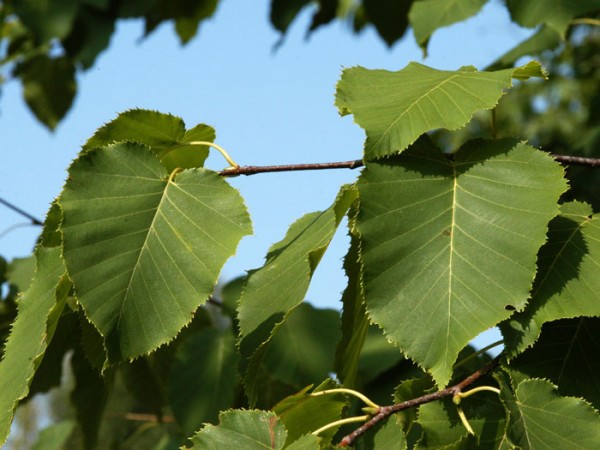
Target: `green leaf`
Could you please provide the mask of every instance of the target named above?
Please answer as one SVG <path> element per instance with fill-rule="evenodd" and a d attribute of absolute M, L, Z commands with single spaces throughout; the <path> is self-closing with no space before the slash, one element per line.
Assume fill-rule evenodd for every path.
<path fill-rule="evenodd" d="M 184 169 L 189 168 L 201 167 L 208 156 L 209 148 L 204 145 L 185 145 L 195 141 L 213 142 L 215 138 L 215 132 L 213 128 L 206 125 L 200 124 L 187 131 L 182 118 L 154 111 L 139 109 L 133 109 L 122 113 L 115 119 L 101 127 L 86 143 L 83 147 L 83 152 L 118 142 L 136 142 L 150 147 L 156 154 L 168 171 L 178 168 Z"/>
<path fill-rule="evenodd" d="M 507 0 L 507 6 L 513 21 L 524 27 L 534 27 L 540 24 L 545 24 L 554 29 L 564 37 L 572 19 L 583 14 L 591 13 L 600 8 L 600 0 L 530 0 L 526 1 L 516 0 Z"/>
<path fill-rule="evenodd" d="M 89 319 L 104 337 L 111 361 L 133 358 L 149 352 L 174 338 L 182 327 L 190 321 L 194 312 L 211 294 L 223 265 L 234 252 L 240 239 L 251 232 L 250 220 L 240 194 L 214 172 L 203 169 L 186 170 L 167 178 L 167 172 L 151 151 L 139 144 L 118 144 L 84 154 L 73 163 L 60 203 L 63 213 L 64 256 L 77 296 Z"/>
<path fill-rule="evenodd" d="M 75 69 L 71 61 L 65 57 L 51 58 L 45 55 L 41 55 L 30 59 L 18 66 L 16 70 L 16 75 L 21 78 L 23 85 L 24 98 L 29 107 L 39 121 L 46 125 L 49 129 L 53 130 L 71 107 L 76 92 Z"/>
<path fill-rule="evenodd" d="M 548 234 L 548 241 L 541 249 L 538 258 L 538 272 L 535 282 L 531 300 L 524 311 L 516 314 L 500 326 L 503 334 L 508 356 L 513 357 L 535 342 L 541 330 L 542 324 L 550 321 L 581 316 L 600 316 L 600 279 L 597 275 L 600 262 L 600 215 L 592 215 L 591 209 L 587 204 L 572 202 L 560 206 L 561 215 L 550 222 Z"/>
<path fill-rule="evenodd" d="M 75 428 L 75 423 L 69 420 L 65 420 L 54 425 L 48 427 L 41 431 L 35 443 L 31 448 L 31 450 L 59 450 L 63 449 L 68 440 Z"/>
<path fill-rule="evenodd" d="M 488 0 L 421 0 L 413 3 L 409 13 L 409 18 L 416 40 L 420 47 L 426 51 L 427 44 L 433 32 L 440 28 L 462 21 L 478 13 Z"/>
<path fill-rule="evenodd" d="M 376 432 L 373 438 L 373 450 L 405 450 L 407 446 L 406 438 L 401 426 L 398 423 L 395 417 L 391 416 L 386 421 Z"/>
<path fill-rule="evenodd" d="M 485 69 L 491 71 L 512 67 L 517 60 L 524 56 L 536 56 L 545 51 L 551 50 L 557 47 L 562 41 L 560 34 L 551 28 L 543 25 L 535 34 L 522 42 L 498 58 L 497 60 Z"/>
<path fill-rule="evenodd" d="M 333 371 L 333 361 L 336 345 L 340 338 L 339 325 L 340 321 L 339 312 L 332 309 L 317 309 L 307 303 L 302 303 L 292 310 L 271 340 L 263 361 L 272 376 L 291 386 L 298 388 L 320 381 L 327 377 Z"/>
<path fill-rule="evenodd" d="M 465 67 L 455 71 L 441 71 L 413 62 L 400 71 L 370 70 L 361 67 L 357 67 L 344 70 L 336 91 L 336 105 L 342 115 L 353 114 L 356 122 L 366 131 L 365 156 L 369 159 L 390 155 L 403 151 L 424 133 L 438 128 L 457 129 L 465 125 L 478 110 L 494 108 L 506 89 L 512 86 L 511 78 L 517 74 L 522 77 L 527 69 L 527 76 L 546 77 L 539 63 L 532 63 L 521 68 L 492 72 L 479 72 L 472 67 Z"/>
<path fill-rule="evenodd" d="M 237 370 L 238 361 L 234 337 L 230 329 L 223 330 L 208 328 L 191 335 L 181 344 L 176 352 L 169 379 L 168 393 L 172 410 L 183 431 L 184 436 L 188 436 L 198 429 L 203 422 L 216 422 L 219 412 L 233 406 L 235 392 L 234 387 L 239 377 Z"/>
<path fill-rule="evenodd" d="M 513 379 L 536 378 L 544 378 L 557 385 L 560 394 L 582 397 L 591 402 L 596 409 L 600 409 L 600 360 L 597 356 L 600 352 L 600 318 L 578 318 L 576 319 L 565 319 L 545 324 L 538 342 L 511 362 L 508 368 Z"/>
<path fill-rule="evenodd" d="M 600 416 L 588 403 L 580 399 L 572 397 L 562 397 L 557 394 L 555 387 L 548 381 L 536 379 L 531 379 L 520 383 L 516 390 L 516 398 L 515 405 L 520 415 L 517 426 L 520 428 L 519 439 L 513 443 L 525 449 L 537 449 L 541 448 L 556 449 L 587 449 L 600 448 Z"/>
<path fill-rule="evenodd" d="M 45 1 L 29 0 L 20 0 L 11 2 L 11 6 L 19 19 L 26 26 L 34 33 L 38 41 L 43 42 L 48 42 L 54 39 L 64 38 L 70 31 L 78 9 L 78 0 L 49 0 Z"/>
<path fill-rule="evenodd" d="M 566 189 L 562 168 L 547 155 L 524 144 L 509 140 L 484 141 L 480 140 L 468 142 L 450 159 L 426 140 L 422 139 L 404 154 L 384 161 L 368 163 L 358 182 L 360 205 L 357 228 L 362 240 L 363 274 L 368 315 L 406 355 L 431 372 L 439 386 L 448 383 L 457 354 L 472 339 L 510 314 L 504 307 L 521 309 L 527 300 L 535 270 L 536 253 L 544 241 L 547 223 L 558 211 L 556 203 L 560 194 Z"/>
<path fill-rule="evenodd" d="M 7 281 L 20 292 L 24 292 L 30 285 L 35 273 L 36 267 L 36 259 L 34 255 L 22 258 L 14 258 L 7 267 L 6 276 Z"/>
<path fill-rule="evenodd" d="M 362 3 L 368 20 L 376 29 L 380 36 L 386 43 L 390 47 L 404 35 L 409 24 L 408 17 L 408 13 L 414 0 L 363 0 Z"/>
<path fill-rule="evenodd" d="M 256 385 L 258 372 L 269 340 L 273 337 L 288 314 L 304 300 L 313 273 L 335 232 L 342 218 L 356 197 L 356 191 L 353 187 L 345 186 L 341 190 L 333 205 L 325 211 L 307 214 L 292 225 L 283 240 L 273 245 L 268 252 L 264 266 L 250 273 L 239 303 L 238 314 L 241 341 L 240 346 L 243 358 L 252 358 L 251 366 L 252 370 L 248 370 L 245 377 L 245 388 L 251 404 L 255 403 L 257 398 Z"/>
<path fill-rule="evenodd" d="M 29 288 L 19 300 L 19 311 L 6 345 L 3 359 L 0 363 L 0 430 L 0 445 L 4 444 L 9 431 L 15 409 L 19 400 L 27 396 L 30 383 L 52 337 L 58 317 L 64 306 L 68 288 L 68 280 L 64 280 L 65 268 L 58 248 L 48 249 L 38 248 L 36 252 L 37 271 Z"/>
<path fill-rule="evenodd" d="M 289 445 L 285 447 L 288 450 L 318 450 L 322 447 L 319 446 L 319 439 L 316 435 L 308 434 L 301 437 Z"/>
<path fill-rule="evenodd" d="M 312 0 L 272 0 L 270 6 L 270 21 L 274 28 L 282 33 L 285 33 L 290 25 L 302 9 L 310 4 Z"/>
<path fill-rule="evenodd" d="M 212 16 L 216 11 L 218 4 L 218 0 L 202 0 L 204 1 L 195 2 L 195 8 L 188 13 L 182 14 L 175 19 L 175 29 L 179 37 L 182 44 L 186 44 L 197 34 L 200 22 Z M 182 5 L 190 4 L 190 2 L 181 1 Z M 169 3 L 174 3 L 170 0 Z"/>
<path fill-rule="evenodd" d="M 286 440 L 287 433 L 283 425 L 274 413 L 256 410 L 231 410 L 220 414 L 219 426 L 207 425 L 192 438 L 193 449 L 204 450 L 241 449 L 247 450 L 282 449 Z"/>
<path fill-rule="evenodd" d="M 314 396 L 308 395 L 309 386 L 299 392 L 284 399 L 273 407 L 273 411 L 281 420 L 288 431 L 287 442 L 289 444 L 305 434 L 310 433 L 328 424 L 341 419 L 343 411 L 349 404 L 343 394 L 333 394 Z M 315 388 L 313 392 L 318 392 L 339 387 L 336 383 L 328 379 Z M 329 443 L 337 431 L 337 427 L 334 427 L 319 434 L 325 442 Z"/>

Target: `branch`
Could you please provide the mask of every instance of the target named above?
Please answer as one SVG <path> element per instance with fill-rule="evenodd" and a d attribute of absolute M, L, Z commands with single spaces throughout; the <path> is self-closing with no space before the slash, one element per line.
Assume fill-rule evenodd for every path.
<path fill-rule="evenodd" d="M 459 393 L 466 387 L 493 370 L 499 365 L 500 354 L 489 363 L 472 374 L 457 384 L 439 391 L 400 403 L 388 406 L 380 407 L 372 418 L 361 426 L 346 436 L 339 442 L 338 446 L 345 447 L 352 445 L 357 438 L 366 432 L 378 423 L 389 416 L 399 411 L 407 409 L 444 398 L 445 397 L 453 396 Z"/>
<path fill-rule="evenodd" d="M 34 216 L 28 213 L 16 206 L 1 198 L 0 199 L 0 203 L 13 210 L 14 211 L 30 220 L 33 225 L 43 225 L 43 222 L 38 219 Z"/>
<path fill-rule="evenodd" d="M 355 169 L 364 166 L 363 160 L 359 160 L 342 161 L 338 162 L 324 163 L 293 164 L 283 165 L 257 166 L 240 166 L 232 167 L 222 170 L 219 174 L 225 177 L 244 175 L 252 175 L 260 173 L 267 173 L 289 171 L 324 170 L 327 169 Z M 600 158 L 590 158 L 575 156 L 555 154 L 550 154 L 556 161 L 564 164 L 586 166 L 593 168 L 600 168 Z"/>

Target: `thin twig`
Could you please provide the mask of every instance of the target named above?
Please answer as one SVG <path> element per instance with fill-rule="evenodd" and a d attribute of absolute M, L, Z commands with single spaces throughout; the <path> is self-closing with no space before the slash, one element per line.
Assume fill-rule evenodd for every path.
<path fill-rule="evenodd" d="M 566 155 L 554 154 L 550 154 L 555 160 L 561 163 L 572 165 L 588 166 L 593 168 L 600 167 L 600 159 Z"/>
<path fill-rule="evenodd" d="M 38 219 L 34 216 L 30 214 L 16 206 L 1 198 L 0 199 L 0 203 L 11 209 L 16 212 L 30 220 L 33 225 L 43 225 L 43 222 Z"/>
<path fill-rule="evenodd" d="M 418 406 L 427 403 L 458 394 L 466 387 L 493 370 L 498 366 L 500 359 L 500 354 L 489 363 L 466 378 L 456 385 L 443 389 L 439 391 L 400 403 L 388 406 L 380 407 L 377 412 L 371 419 L 355 430 L 346 436 L 339 442 L 338 446 L 345 447 L 352 445 L 357 438 L 366 432 L 378 423 L 396 412 Z"/>
<path fill-rule="evenodd" d="M 108 413 L 106 417 L 109 419 L 122 419 L 130 421 L 136 421 L 158 423 L 174 423 L 175 421 L 174 417 L 170 416 L 164 416 L 160 417 L 154 414 L 138 413 Z"/>

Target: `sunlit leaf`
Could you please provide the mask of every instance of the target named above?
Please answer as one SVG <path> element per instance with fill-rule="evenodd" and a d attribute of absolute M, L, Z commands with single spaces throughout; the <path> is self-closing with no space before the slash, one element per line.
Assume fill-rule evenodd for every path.
<path fill-rule="evenodd" d="M 355 121 L 366 131 L 365 156 L 370 159 L 398 153 L 404 150 L 425 132 L 440 128 L 453 130 L 464 126 L 478 110 L 493 108 L 503 94 L 512 84 L 511 80 L 516 74 L 520 78 L 528 76 L 546 77 L 540 65 L 534 62 L 522 67 L 494 72 L 479 72 L 473 67 L 464 67 L 456 71 L 441 71 L 413 62 L 400 71 L 373 70 L 357 67 L 345 69 L 337 86 L 336 105 L 342 115 L 353 114 Z"/>
<path fill-rule="evenodd" d="M 116 118 L 97 130 L 95 134 L 83 145 L 83 150 L 86 151 L 118 142 L 135 142 L 143 144 L 151 148 L 169 172 L 177 168 L 188 168 L 201 167 L 208 155 L 208 147 L 203 145 L 185 145 L 195 141 L 213 142 L 215 138 L 215 132 L 213 128 L 207 125 L 200 124 L 186 131 L 185 124 L 181 118 L 151 110 L 133 109 L 122 113 Z"/>
<path fill-rule="evenodd" d="M 400 157 L 368 164 L 358 182 L 360 205 L 357 228 L 362 240 L 363 275 L 368 314 L 400 348 L 408 356 L 431 373 L 440 387 L 448 382 L 458 353 L 471 339 L 511 314 L 506 309 L 523 308 L 528 297 L 535 270 L 536 253 L 545 239 L 547 222 L 558 213 L 557 199 L 566 188 L 562 168 L 548 156 L 526 145 L 512 140 L 472 141 L 466 144 L 450 159 L 424 139 Z"/>
<path fill-rule="evenodd" d="M 429 40 L 434 31 L 438 29 L 466 19 L 478 13 L 488 0 L 421 0 L 413 3 L 409 13 L 410 22 L 417 42 L 422 48 L 426 49 Z"/>
<path fill-rule="evenodd" d="M 507 321 L 501 324 L 501 329 L 504 336 L 508 355 L 513 357 L 535 342 L 544 323 L 555 320 L 583 316 L 600 316 L 600 278 L 597 271 L 600 266 L 600 215 L 592 215 L 591 207 L 582 203 L 575 202 L 565 204 L 560 207 L 561 214 L 549 223 L 548 242 L 541 248 L 538 259 L 538 272 L 535 282 L 531 300 L 524 311 L 516 314 Z"/>
<path fill-rule="evenodd" d="M 69 178 L 60 200 L 63 213 L 64 256 L 77 296 L 89 319 L 105 338 L 110 360 L 115 361 L 140 356 L 173 339 L 182 327 L 190 321 L 194 312 L 211 294 L 223 265 L 234 252 L 240 239 L 251 231 L 250 221 L 240 194 L 214 172 L 203 169 L 186 170 L 170 176 L 151 151 L 139 144 L 116 144 L 83 155 L 71 165 Z"/>
<path fill-rule="evenodd" d="M 269 449 L 278 450 L 283 448 L 286 440 L 287 434 L 284 426 L 274 413 L 256 410 L 230 410 L 220 414 L 220 420 L 218 425 L 207 425 L 192 438 L 193 449 L 202 450 L 242 449 L 247 450 L 262 450 Z"/>
<path fill-rule="evenodd" d="M 48 249 L 38 248 L 36 255 L 37 271 L 29 288 L 19 299 L 19 311 L 6 344 L 4 356 L 0 364 L 0 434 L 0 445 L 3 445 L 9 432 L 14 412 L 18 402 L 27 396 L 30 382 L 42 359 L 45 351 L 52 337 L 58 318 L 64 306 L 70 283 L 65 278 L 65 267 L 58 248 Z"/>

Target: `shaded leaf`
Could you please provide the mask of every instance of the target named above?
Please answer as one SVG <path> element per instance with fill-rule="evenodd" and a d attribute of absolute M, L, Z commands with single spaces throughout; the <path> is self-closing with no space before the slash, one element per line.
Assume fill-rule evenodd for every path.
<path fill-rule="evenodd" d="M 250 220 L 240 195 L 215 172 L 202 169 L 185 170 L 167 179 L 167 173 L 151 151 L 139 144 L 117 144 L 99 150 L 88 152 L 74 162 L 60 202 L 63 212 L 64 257 L 79 300 L 89 319 L 105 338 L 110 360 L 117 361 L 142 355 L 173 339 L 182 327 L 190 321 L 194 312 L 211 294 L 223 264 L 234 253 L 240 239 L 251 231 Z"/>
<path fill-rule="evenodd" d="M 310 433 L 328 424 L 341 419 L 343 410 L 347 407 L 348 402 L 343 394 L 332 394 L 317 396 L 312 396 L 308 393 L 310 386 L 284 399 L 273 407 L 273 411 L 281 420 L 288 431 L 287 444 L 289 444 L 305 434 Z M 313 392 L 318 392 L 339 387 L 333 380 L 326 380 L 317 387 Z M 329 443 L 337 431 L 337 426 L 318 434 L 325 443 Z"/>
<path fill-rule="evenodd" d="M 520 439 L 513 442 L 525 449 L 551 448 L 570 449 L 584 449 L 600 448 L 600 416 L 589 404 L 582 400 L 572 397 L 562 397 L 557 394 L 555 387 L 548 381 L 536 379 L 532 379 L 521 382 L 516 390 L 516 396 L 515 405 L 520 414 L 518 426 L 523 430 L 519 435 Z"/>
<path fill-rule="evenodd" d="M 513 21 L 524 27 L 534 27 L 540 24 L 545 24 L 552 28 L 564 36 L 568 28 L 570 21 L 579 15 L 592 12 L 600 8 L 600 0 L 531 0 L 527 1 L 513 0 L 507 0 L 507 6 Z"/>
<path fill-rule="evenodd" d="M 49 128 L 53 130 L 71 107 L 76 92 L 75 69 L 71 61 L 65 57 L 51 58 L 45 55 L 41 55 L 30 59 L 18 66 L 16 70 L 16 75 L 21 78 L 23 85 L 23 93 L 25 101 L 38 120 Z"/>
<path fill-rule="evenodd" d="M 68 420 L 66 420 L 50 426 L 42 430 L 31 450 L 62 450 L 67 441 L 75 429 L 75 422 Z"/>
<path fill-rule="evenodd" d="M 325 211 L 307 214 L 292 225 L 283 240 L 273 245 L 268 252 L 264 266 L 250 273 L 239 303 L 238 314 L 241 341 L 240 346 L 242 357 L 251 364 L 245 375 L 245 388 L 251 404 L 255 403 L 258 395 L 256 391 L 257 376 L 270 339 L 274 336 L 287 315 L 303 301 L 313 273 L 335 232 L 342 218 L 356 197 L 356 192 L 354 188 L 345 185 L 341 190 L 333 205 Z"/>
<path fill-rule="evenodd" d="M 402 152 L 423 133 L 439 128 L 453 130 L 464 126 L 478 110 L 494 108 L 504 91 L 512 85 L 511 78 L 533 76 L 545 78 L 545 74 L 538 63 L 533 62 L 523 67 L 494 72 L 478 72 L 474 67 L 464 67 L 456 71 L 441 71 L 416 63 L 411 63 L 400 71 L 370 70 L 360 67 L 345 69 L 337 86 L 336 105 L 342 115 L 353 114 L 356 122 L 366 131 L 365 156 L 370 159 Z"/>
<path fill-rule="evenodd" d="M 362 240 L 363 275 L 368 314 L 400 348 L 406 355 L 431 372 L 439 386 L 448 383 L 457 354 L 472 339 L 510 314 L 504 307 L 523 308 L 528 297 L 535 268 L 536 253 L 544 241 L 547 222 L 558 212 L 556 201 L 566 187 L 562 168 L 548 156 L 524 144 L 506 140 L 468 142 L 450 159 L 423 138 L 403 155 L 386 161 L 368 163 L 358 182 L 360 205 L 357 228 Z"/>
<path fill-rule="evenodd" d="M 287 434 L 284 426 L 274 413 L 256 410 L 231 410 L 220 414 L 219 426 L 207 425 L 192 438 L 193 449 L 204 450 L 241 449 L 249 450 L 282 449 L 286 440 Z"/>
<path fill-rule="evenodd" d="M 36 268 L 36 260 L 35 256 L 27 256 L 29 257 L 15 258 L 8 264 L 6 272 L 6 279 L 10 285 L 14 286 L 18 292 L 23 292 L 27 290 L 34 276 Z"/>
<path fill-rule="evenodd" d="M 122 113 L 115 119 L 101 127 L 86 143 L 83 147 L 83 151 L 88 151 L 95 148 L 102 147 L 118 142 L 135 142 L 143 144 L 151 148 L 169 172 L 177 168 L 188 168 L 201 167 L 208 155 L 208 147 L 200 145 L 184 145 L 196 141 L 204 141 L 213 142 L 215 138 L 214 128 L 201 124 L 187 131 L 183 119 L 171 115 L 149 110 L 133 109 Z"/>
<path fill-rule="evenodd" d="M 416 40 L 420 47 L 426 50 L 427 44 L 433 32 L 440 28 L 462 21 L 478 13 L 488 0 L 421 0 L 413 3 L 409 13 L 409 18 Z"/>
<path fill-rule="evenodd" d="M 285 33 L 290 25 L 302 9 L 311 3 L 311 0 L 272 0 L 270 6 L 270 21 L 274 28 L 282 33 Z"/>
<path fill-rule="evenodd" d="M 367 19 L 376 29 L 380 36 L 386 43 L 390 47 L 405 34 L 409 24 L 408 15 L 413 0 L 363 0 L 362 2 Z"/>
<path fill-rule="evenodd" d="M 516 380 L 522 380 L 526 378 L 544 378 L 557 385 L 560 394 L 581 397 L 591 402 L 596 409 L 600 409 L 600 359 L 596 356 L 600 354 L 600 318 L 578 318 L 576 319 L 565 319 L 545 324 L 538 342 L 511 362 L 508 368 L 512 378 Z"/>
<path fill-rule="evenodd" d="M 550 222 L 547 243 L 541 248 L 538 258 L 538 269 L 531 300 L 524 311 L 516 314 L 508 320 L 500 325 L 508 355 L 513 357 L 535 342 L 544 323 L 555 320 L 583 316 L 600 316 L 600 279 L 597 275 L 600 264 L 600 216 L 591 214 L 591 208 L 585 204 L 577 202 L 560 205 L 561 215 Z"/>
<path fill-rule="evenodd" d="M 34 0 L 20 0 L 11 2 L 11 6 L 25 26 L 31 30 L 35 35 L 38 42 L 43 43 L 51 41 L 52 39 L 65 37 L 70 31 L 78 9 L 78 0 L 49 0 L 41 2 Z"/>
<path fill-rule="evenodd" d="M 68 280 L 64 279 L 65 271 L 64 264 L 60 256 L 60 249 L 56 248 L 50 249 L 38 248 L 36 252 L 36 261 L 37 271 L 29 288 L 19 300 L 19 311 L 6 344 L 4 356 L 0 364 L 0 433 L 0 445 L 4 444 L 9 431 L 15 409 L 19 400 L 27 396 L 31 380 L 39 366 L 49 342 L 51 341 L 55 325 L 51 319 L 57 320 L 64 306 L 68 287 Z"/>
<path fill-rule="evenodd" d="M 235 392 L 234 387 L 239 377 L 237 370 L 238 363 L 234 337 L 230 329 L 223 330 L 208 328 L 191 335 L 181 344 L 176 352 L 169 379 L 168 392 L 171 407 L 177 420 L 180 424 L 185 436 L 192 435 L 200 426 L 204 422 L 216 422 L 220 411 L 225 410 L 233 406 Z"/>
<path fill-rule="evenodd" d="M 316 436 L 311 434 L 308 434 L 301 437 L 289 445 L 285 447 L 288 450 L 318 450 L 322 447 L 319 446 L 320 439 Z"/>

